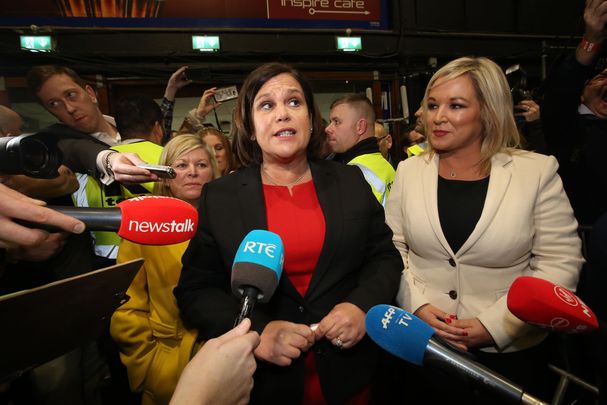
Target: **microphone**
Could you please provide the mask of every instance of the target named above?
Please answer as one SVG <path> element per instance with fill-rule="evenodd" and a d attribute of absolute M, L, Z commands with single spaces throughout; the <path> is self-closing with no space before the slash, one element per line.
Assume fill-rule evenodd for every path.
<path fill-rule="evenodd" d="M 521 276 L 514 280 L 507 295 L 507 306 L 513 315 L 525 322 L 557 332 L 572 333 L 587 333 L 599 328 L 598 320 L 593 312 L 582 300 L 569 290 L 544 279 L 526 276 Z"/>
<path fill-rule="evenodd" d="M 235 256 L 232 268 L 231 281 L 232 292 L 241 299 L 241 309 L 234 326 L 238 325 L 243 319 L 249 317 L 257 301 L 268 302 L 272 296 L 280 280 L 284 261 L 284 248 L 280 236 L 275 233 L 264 230 L 253 230 L 248 233 L 242 241 Z"/>
<path fill-rule="evenodd" d="M 406 361 L 420 366 L 424 365 L 437 366 L 442 369 L 455 370 L 468 381 L 499 395 L 504 399 L 514 403 L 531 404 L 546 404 L 528 394 L 519 387 L 505 378 L 486 367 L 448 348 L 435 337 L 433 328 L 415 316 L 400 308 L 383 304 L 371 308 L 366 315 L 365 324 L 367 333 L 375 343 L 390 353 Z"/>
<path fill-rule="evenodd" d="M 60 206 L 48 206 L 52 209 L 80 220 L 85 224 L 88 230 L 97 231 L 109 231 L 116 232 L 120 237 L 135 243 L 147 245 L 166 245 L 179 243 L 191 239 L 196 231 L 198 220 L 197 210 L 190 204 L 180 199 L 162 196 L 142 196 L 125 200 L 117 204 L 117 208 L 87 208 Z M 41 228 L 39 224 L 28 222 L 27 225 L 32 227 Z"/>

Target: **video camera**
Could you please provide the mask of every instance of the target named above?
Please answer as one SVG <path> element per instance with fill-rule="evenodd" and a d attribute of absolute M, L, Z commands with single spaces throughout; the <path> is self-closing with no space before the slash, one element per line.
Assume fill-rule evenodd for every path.
<path fill-rule="evenodd" d="M 518 104 L 523 100 L 527 100 L 532 99 L 532 93 L 527 87 L 527 74 L 518 63 L 507 68 L 505 72 L 506 77 L 509 85 L 513 100 L 513 104 L 516 106 Z"/>
<path fill-rule="evenodd" d="M 0 175 L 5 174 L 20 174 L 35 178 L 50 179 L 59 176 L 58 169 L 62 161 L 62 154 L 57 146 L 57 142 L 55 138 L 47 134 L 37 133 L 33 134 L 26 134 L 14 137 L 4 137 L 0 138 Z"/>

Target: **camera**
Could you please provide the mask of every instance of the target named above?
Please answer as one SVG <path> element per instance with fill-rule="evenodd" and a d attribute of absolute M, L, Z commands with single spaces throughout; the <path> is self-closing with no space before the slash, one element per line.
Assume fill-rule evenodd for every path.
<path fill-rule="evenodd" d="M 532 99 L 532 95 L 531 91 L 527 87 L 527 75 L 526 73 L 519 63 L 511 66 L 506 69 L 505 73 L 510 89 L 512 95 L 513 103 L 515 106 L 523 100 L 527 100 Z"/>
<path fill-rule="evenodd" d="M 238 96 L 238 92 L 237 87 L 235 85 L 227 87 L 221 88 L 216 89 L 214 97 L 215 97 L 216 102 L 221 102 L 226 101 L 237 98 Z"/>
<path fill-rule="evenodd" d="M 62 161 L 62 156 L 55 138 L 47 134 L 36 133 L 34 134 L 26 134 L 14 137 L 4 137 L 0 138 L 0 174 L 20 174 L 35 178 L 50 179 L 59 176 L 58 169 Z"/>

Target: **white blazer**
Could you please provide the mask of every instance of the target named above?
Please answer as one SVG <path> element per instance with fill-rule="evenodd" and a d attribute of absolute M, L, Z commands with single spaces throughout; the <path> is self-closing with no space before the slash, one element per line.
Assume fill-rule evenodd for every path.
<path fill-rule="evenodd" d="M 423 305 L 429 303 L 462 319 L 478 318 L 494 339 L 496 346 L 485 351 L 517 351 L 533 346 L 545 338 L 546 333 L 521 321 L 509 312 L 506 303 L 507 293 L 513 280 L 522 275 L 542 278 L 575 291 L 583 259 L 581 253 L 581 241 L 577 233 L 577 222 L 557 171 L 558 165 L 555 157 L 515 150 L 512 155 L 500 153 L 493 157 L 487 193 L 481 216 L 473 231 L 458 252 L 453 252 L 444 235 L 440 224 L 437 201 L 438 169 L 439 157 L 435 154 L 431 160 L 428 155 L 412 157 L 399 164 L 386 208 L 386 219 L 394 234 L 393 241 L 401 253 L 405 265 L 397 298 L 398 304 L 412 313 Z"/>

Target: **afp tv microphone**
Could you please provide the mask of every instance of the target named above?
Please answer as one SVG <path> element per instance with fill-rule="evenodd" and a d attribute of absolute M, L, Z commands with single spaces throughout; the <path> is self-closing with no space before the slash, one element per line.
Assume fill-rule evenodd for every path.
<path fill-rule="evenodd" d="M 85 208 L 54 206 L 48 207 L 80 220 L 85 224 L 88 230 L 97 231 L 113 231 L 123 238 L 135 243 L 147 245 L 166 245 L 179 243 L 191 239 L 195 234 L 198 222 L 198 212 L 193 206 L 182 200 L 174 198 L 161 196 L 143 196 L 133 198 L 120 202 L 116 208 Z M 29 224 L 33 227 L 40 227 L 35 224 Z"/>
<path fill-rule="evenodd" d="M 453 351 L 434 338 L 434 329 L 426 323 L 408 312 L 400 308 L 383 304 L 372 307 L 366 315 L 365 324 L 367 333 L 375 343 L 390 353 L 406 361 L 420 366 L 427 365 L 454 370 L 468 381 L 485 390 L 497 395 L 511 403 L 534 404 L 546 404 L 526 393 L 522 389 L 505 378 L 484 366 L 469 359 Z"/>
<path fill-rule="evenodd" d="M 570 333 L 588 333 L 599 328 L 599 321 L 593 312 L 582 300 L 569 290 L 546 280 L 535 277 L 521 276 L 512 283 L 507 296 L 507 305 L 512 314 L 523 321 L 531 324 L 557 332 Z"/>
<path fill-rule="evenodd" d="M 264 230 L 253 230 L 247 234 L 241 243 L 235 256 L 232 268 L 231 281 L 232 292 L 241 299 L 241 310 L 235 321 L 235 327 L 245 318 L 249 317 L 257 301 L 268 302 L 272 296 L 280 280 L 284 261 L 284 248 L 280 236 L 275 233 Z"/>

